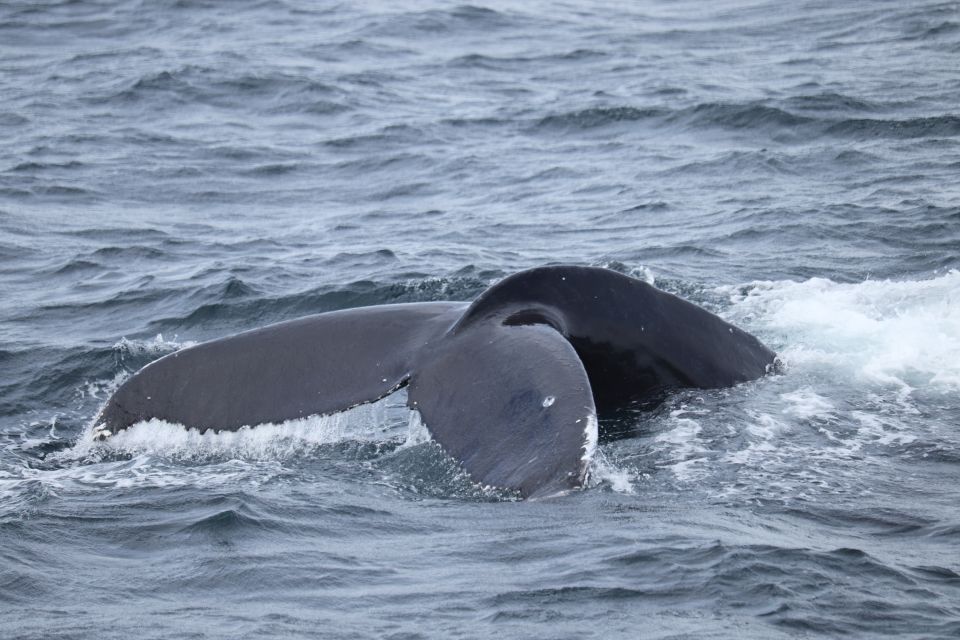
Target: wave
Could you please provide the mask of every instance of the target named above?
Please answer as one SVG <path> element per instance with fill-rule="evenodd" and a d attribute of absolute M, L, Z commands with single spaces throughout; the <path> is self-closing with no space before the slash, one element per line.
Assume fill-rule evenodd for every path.
<path fill-rule="evenodd" d="M 812 137 L 867 139 L 881 137 L 901 139 L 922 138 L 949 138 L 960 136 L 960 117 L 952 114 L 909 118 L 853 118 L 836 116 L 853 112 L 874 111 L 880 107 L 864 101 L 836 94 L 816 94 L 785 99 L 777 106 L 761 102 L 738 103 L 707 102 L 680 108 L 661 106 L 638 107 L 626 106 L 595 107 L 547 116 L 540 119 L 533 126 L 534 132 L 565 131 L 584 131 L 626 123 L 654 126 L 671 126 L 683 129 L 717 129 L 762 131 Z M 802 111 L 804 115 L 793 113 L 791 109 Z"/>
<path fill-rule="evenodd" d="M 257 107 L 268 113 L 283 114 L 287 113 L 330 114 L 348 110 L 352 107 L 345 102 L 348 94 L 343 89 L 308 76 L 282 72 L 255 73 L 237 73 L 232 69 L 244 60 L 226 60 L 221 64 L 229 69 L 191 64 L 172 69 L 152 72 L 126 81 L 121 88 L 84 98 L 88 105 L 102 107 L 106 106 L 129 107 L 134 103 L 149 102 L 158 107 L 172 108 L 186 103 L 211 105 L 217 107 Z"/>
<path fill-rule="evenodd" d="M 738 104 L 734 103 L 705 103 L 679 111 L 674 115 L 674 119 L 697 126 L 716 126 L 735 129 L 749 128 L 753 129 L 776 128 L 792 129 L 813 122 L 812 118 L 793 114 L 780 108 L 757 103 Z"/>
<path fill-rule="evenodd" d="M 878 111 L 883 108 L 882 104 L 854 96 L 832 92 L 823 92 L 823 93 L 800 95 L 787 98 L 783 101 L 784 106 L 790 109 L 830 113 L 837 112 L 841 113 Z"/>
<path fill-rule="evenodd" d="M 642 108 L 625 107 L 597 107 L 543 117 L 536 124 L 536 129 L 550 129 L 554 128 L 567 129 L 590 129 L 623 122 L 632 122 L 665 117 L 671 114 L 670 110 L 663 108 Z"/>
<path fill-rule="evenodd" d="M 942 580 L 954 585 L 953 572 L 944 567 L 898 564 L 851 546 L 822 548 L 761 542 L 746 544 L 727 541 L 734 536 L 722 531 L 714 533 L 720 540 L 691 543 L 674 538 L 636 541 L 626 551 L 618 544 L 604 551 L 600 561 L 539 580 L 529 588 L 508 586 L 487 598 L 487 606 L 494 610 L 490 617 L 499 624 L 544 620 L 564 620 L 591 602 L 602 611 L 648 605 L 652 602 L 676 615 L 676 610 L 692 609 L 698 612 L 686 626 L 677 627 L 672 620 L 666 635 L 709 637 L 742 636 L 745 623 L 738 621 L 735 627 L 724 628 L 729 612 L 739 612 L 747 620 L 756 620 L 792 636 L 810 634 L 839 635 L 889 633 L 919 633 L 946 637 L 959 626 L 944 616 L 944 607 L 952 608 Z M 722 604 L 725 614 L 704 627 L 702 610 Z M 766 626 L 754 637 L 771 637 L 777 633 Z M 878 619 L 878 590 L 882 593 L 884 614 Z M 498 556 L 510 557 L 504 550 Z"/>
<path fill-rule="evenodd" d="M 900 119 L 851 119 L 830 124 L 825 130 L 825 134 L 859 138 L 866 138 L 883 137 L 899 139 L 907 139 L 925 137 L 932 137 L 939 138 L 960 136 L 960 116 L 949 114 L 940 116 Z"/>
<path fill-rule="evenodd" d="M 564 53 L 556 53 L 534 56 L 494 56 L 475 53 L 471 53 L 459 56 L 446 63 L 451 68 L 498 70 L 514 69 L 529 65 L 539 65 L 576 62 L 591 60 L 605 59 L 609 55 L 601 51 L 581 48 Z"/>
<path fill-rule="evenodd" d="M 182 314 L 154 319 L 148 323 L 147 329 L 151 331 L 168 332 L 181 331 L 206 325 L 217 324 L 231 328 L 250 328 L 278 321 L 327 311 L 380 304 L 445 300 L 467 300 L 477 295 L 488 286 L 494 274 L 485 274 L 481 277 L 467 275 L 442 278 L 415 276 L 409 279 L 391 280 L 361 280 L 337 286 L 328 286 L 277 296 L 262 296 L 237 278 L 213 286 L 204 297 L 205 301 Z M 376 265 L 392 267 L 396 265 L 397 257 L 388 249 L 361 254 L 340 253 L 330 258 L 329 263 L 343 269 L 352 264 L 367 270 Z"/>
<path fill-rule="evenodd" d="M 60 170 L 72 170 L 86 167 L 87 165 L 78 161 L 54 162 L 43 162 L 29 161 L 27 162 L 22 162 L 9 169 L 10 172 L 22 172 L 29 173 Z"/>
<path fill-rule="evenodd" d="M 9 112 L 0 112 L 0 126 L 5 127 L 22 127 L 27 125 L 31 122 L 28 118 L 20 114 Z"/>
<path fill-rule="evenodd" d="M 405 12 L 393 14 L 369 24 L 361 30 L 364 35 L 378 37 L 443 37 L 467 34 L 473 32 L 485 33 L 489 30 L 503 29 L 517 24 L 517 16 L 485 7 L 470 5 L 460 5 L 450 9 L 442 10 L 431 10 L 416 12 Z"/>

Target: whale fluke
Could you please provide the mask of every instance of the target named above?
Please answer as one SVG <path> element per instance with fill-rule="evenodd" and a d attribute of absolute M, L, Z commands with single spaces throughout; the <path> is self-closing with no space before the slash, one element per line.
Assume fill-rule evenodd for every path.
<path fill-rule="evenodd" d="M 405 384 L 420 349 L 439 339 L 465 308 L 464 303 L 425 303 L 408 305 L 390 305 L 326 313 L 288 321 L 185 348 L 150 363 L 122 384 L 105 405 L 99 420 L 111 433 L 152 417 L 201 430 L 235 430 L 243 426 L 282 421 L 341 411 L 382 398 Z"/>
<path fill-rule="evenodd" d="M 701 308 L 636 279 L 600 267 L 552 266 L 517 273 L 493 285 L 472 303 L 440 302 L 374 306 L 330 312 L 285 322 L 182 349 L 147 365 L 121 385 L 98 415 L 96 433 L 105 436 L 154 417 L 195 429 L 220 431 L 342 411 L 381 398 L 409 384 L 408 405 L 419 412 L 432 437 L 479 483 L 516 490 L 526 497 L 552 496 L 584 485 L 597 436 L 597 411 L 606 412 L 634 402 L 655 403 L 674 388 L 721 388 L 763 376 L 776 356 L 754 337 Z"/>
<path fill-rule="evenodd" d="M 452 336 L 426 357 L 409 381 L 408 406 L 419 411 L 432 436 L 463 466 L 475 481 L 488 485 L 517 489 L 526 497 L 559 493 L 583 485 L 596 437 L 595 409 L 588 376 L 572 345 L 555 331 L 545 325 L 513 326 L 484 322 L 471 331 Z"/>

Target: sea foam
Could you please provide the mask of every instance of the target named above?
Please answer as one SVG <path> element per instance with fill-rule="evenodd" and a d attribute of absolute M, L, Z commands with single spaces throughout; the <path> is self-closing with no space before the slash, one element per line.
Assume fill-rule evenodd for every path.
<path fill-rule="evenodd" d="M 838 283 L 820 277 L 802 281 L 765 281 L 718 289 L 734 303 L 729 312 L 732 321 L 744 324 L 760 334 L 777 349 L 788 366 L 804 370 L 831 369 L 837 374 L 853 376 L 867 385 L 892 386 L 908 393 L 919 387 L 938 393 L 954 393 L 960 388 L 960 271 L 952 270 L 925 280 L 881 281 L 870 280 L 859 283 Z"/>

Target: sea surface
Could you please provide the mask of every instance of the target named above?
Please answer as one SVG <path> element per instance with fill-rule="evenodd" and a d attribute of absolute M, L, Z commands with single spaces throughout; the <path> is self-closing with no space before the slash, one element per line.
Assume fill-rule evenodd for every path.
<path fill-rule="evenodd" d="M 4 638 L 714 638 L 960 638 L 960 3 L 950 2 L 440 2 L 94 0 L 0 3 L 0 635 Z M 783 372 L 732 389 L 675 393 L 659 409 L 606 421 L 590 487 L 562 498 L 532 501 L 473 485 L 404 407 L 403 393 L 341 415 L 220 435 L 200 435 L 169 424 L 142 425 L 104 443 L 92 442 L 92 420 L 112 389 L 145 363 L 187 345 L 303 315 L 362 305 L 471 298 L 519 269 L 557 263 L 606 266 L 695 301 L 761 338 L 784 360 Z"/>

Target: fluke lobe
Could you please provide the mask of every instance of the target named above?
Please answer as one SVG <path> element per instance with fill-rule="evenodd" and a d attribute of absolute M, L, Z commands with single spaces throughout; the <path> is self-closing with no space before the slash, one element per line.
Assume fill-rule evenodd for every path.
<path fill-rule="evenodd" d="M 105 438 L 141 421 L 156 418 L 204 431 L 219 431 L 337 412 L 378 400 L 407 385 L 409 407 L 418 411 L 432 436 L 478 483 L 517 490 L 525 497 L 554 495 L 583 485 L 597 441 L 597 414 L 635 403 L 656 402 L 674 388 L 723 388 L 762 376 L 774 362 L 775 354 L 752 336 L 701 308 L 639 280 L 602 268 L 552 265 L 514 274 L 491 287 L 472 303 L 442 302 L 387 305 L 341 310 L 288 321 L 186 348 L 154 361 L 124 382 L 107 402 L 96 422 L 95 435 Z"/>

